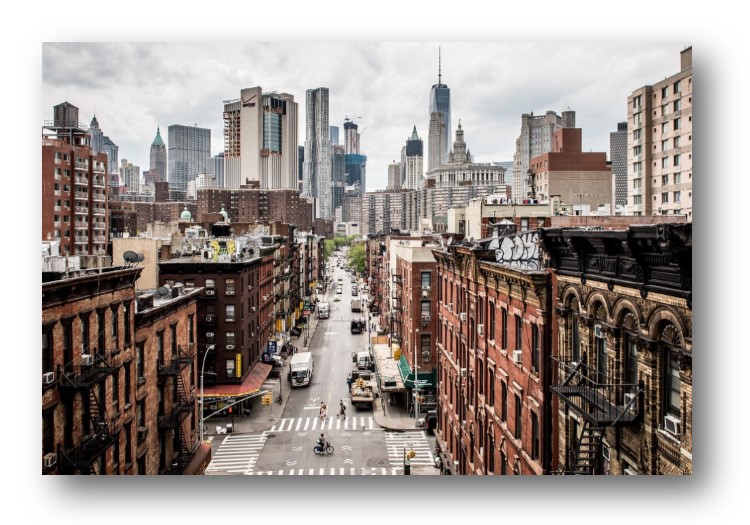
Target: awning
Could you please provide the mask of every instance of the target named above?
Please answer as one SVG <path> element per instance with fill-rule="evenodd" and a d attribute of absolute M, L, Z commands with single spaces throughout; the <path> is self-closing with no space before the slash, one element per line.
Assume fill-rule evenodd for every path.
<path fill-rule="evenodd" d="M 210 462 L 211 458 L 211 447 L 210 443 L 201 443 L 197 449 L 192 459 L 188 463 L 181 473 L 184 475 L 202 475 Z"/>
<path fill-rule="evenodd" d="M 399 371 L 403 380 L 404 384 L 407 388 L 414 388 L 414 374 L 404 354 L 402 354 L 398 364 Z M 434 388 L 436 381 L 436 376 L 435 371 L 431 369 L 429 372 L 424 372 L 418 371 L 418 375 L 417 379 L 419 388 Z"/>
<path fill-rule="evenodd" d="M 272 368 L 271 364 L 257 362 L 241 384 L 229 384 L 215 385 L 209 388 L 204 388 L 204 397 L 207 399 L 213 398 L 242 397 L 250 395 L 258 392 L 263 383 L 269 375 Z"/>

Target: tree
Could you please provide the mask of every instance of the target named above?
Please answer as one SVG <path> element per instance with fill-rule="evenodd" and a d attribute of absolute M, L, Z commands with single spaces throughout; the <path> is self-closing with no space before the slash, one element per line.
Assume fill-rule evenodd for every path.
<path fill-rule="evenodd" d="M 365 248 L 364 243 L 360 243 L 355 244 L 350 248 L 348 256 L 348 262 L 350 266 L 354 268 L 356 272 L 363 273 L 365 269 Z"/>
<path fill-rule="evenodd" d="M 333 252 L 336 247 L 335 241 L 333 240 L 325 240 L 324 243 L 324 262 L 328 262 L 330 256 Z"/>

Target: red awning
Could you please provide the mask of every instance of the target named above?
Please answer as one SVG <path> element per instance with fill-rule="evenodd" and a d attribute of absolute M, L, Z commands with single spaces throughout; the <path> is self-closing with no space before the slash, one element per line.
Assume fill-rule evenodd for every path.
<path fill-rule="evenodd" d="M 258 392 L 263 383 L 270 373 L 273 365 L 257 362 L 241 384 L 221 385 L 217 385 L 207 388 L 204 387 L 204 398 L 210 398 L 242 397 Z"/>

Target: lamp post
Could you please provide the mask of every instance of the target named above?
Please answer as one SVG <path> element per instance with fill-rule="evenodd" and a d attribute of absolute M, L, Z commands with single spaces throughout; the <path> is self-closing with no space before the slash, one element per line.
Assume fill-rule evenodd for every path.
<path fill-rule="evenodd" d="M 419 333 L 419 329 L 415 329 L 414 356 L 414 377 L 415 417 L 415 427 L 419 427 L 419 398 L 418 391 L 419 387 L 418 378 L 417 351 L 417 341 Z"/>
<path fill-rule="evenodd" d="M 209 352 L 215 350 L 215 345 L 210 345 L 206 349 L 202 363 L 201 370 L 200 398 L 200 442 L 202 443 L 204 439 L 204 370 L 207 356 Z"/>

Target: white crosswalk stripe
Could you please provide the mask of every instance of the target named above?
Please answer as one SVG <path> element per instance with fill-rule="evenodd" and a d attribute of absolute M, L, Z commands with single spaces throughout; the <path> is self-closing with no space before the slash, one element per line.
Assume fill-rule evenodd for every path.
<path fill-rule="evenodd" d="M 425 431 L 416 431 L 394 432 L 386 432 L 386 446 L 388 453 L 390 463 L 392 467 L 403 466 L 404 460 L 404 451 L 414 450 L 416 454 L 414 458 L 410 459 L 410 464 L 415 465 L 427 465 L 434 466 L 434 457 L 425 433 Z"/>
<path fill-rule="evenodd" d="M 293 418 L 281 418 L 278 423 L 271 427 L 270 432 L 281 432 L 307 430 L 376 430 L 380 428 L 375 424 L 372 416 L 349 416 L 344 419 L 340 419 L 334 416 L 330 416 L 323 420 L 316 416 Z"/>
<path fill-rule="evenodd" d="M 219 472 L 235 474 L 245 474 L 252 471 L 267 439 L 267 432 L 259 434 L 236 434 L 228 435 L 219 447 L 212 455 L 212 459 L 206 470 L 206 474 Z"/>
<path fill-rule="evenodd" d="M 402 467 L 380 467 L 372 468 L 362 467 L 358 468 L 352 467 L 333 467 L 327 468 L 321 467 L 319 468 L 298 469 L 262 471 L 256 472 L 246 472 L 245 475 L 299 475 L 333 475 L 337 476 L 356 475 L 401 475 Z"/>

